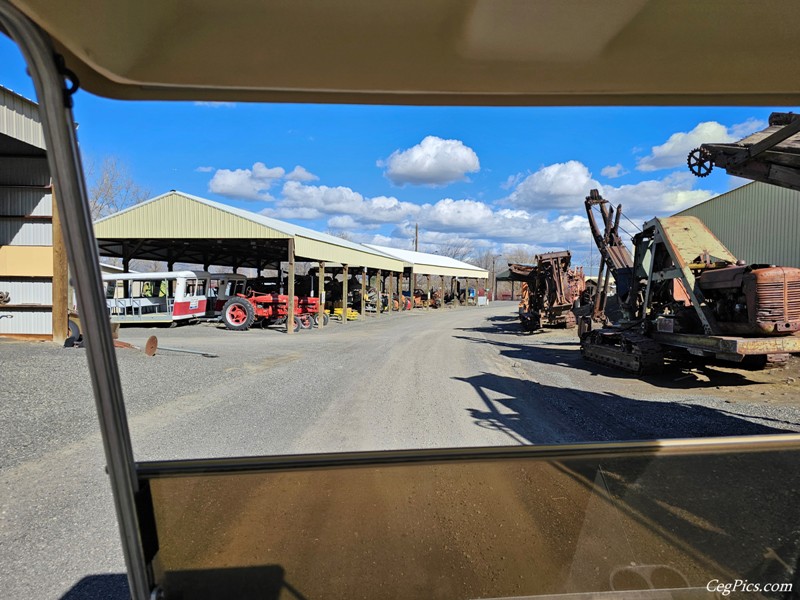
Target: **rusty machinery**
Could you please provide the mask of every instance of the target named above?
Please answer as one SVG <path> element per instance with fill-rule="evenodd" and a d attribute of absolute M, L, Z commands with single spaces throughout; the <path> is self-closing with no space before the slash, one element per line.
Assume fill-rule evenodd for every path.
<path fill-rule="evenodd" d="M 509 264 L 511 279 L 523 282 L 522 299 L 520 303 L 519 316 L 523 329 L 533 332 L 543 326 L 573 328 L 576 324 L 575 316 L 572 311 L 573 306 L 580 301 L 581 296 L 585 289 L 585 282 L 582 267 L 570 269 L 571 255 L 570 251 L 556 251 L 535 256 L 535 265 Z"/>
<path fill-rule="evenodd" d="M 698 177 L 707 177 L 715 166 L 724 169 L 729 174 L 800 191 L 800 114 L 775 112 L 770 115 L 767 128 L 754 133 L 735 143 L 715 143 L 703 144 L 689 153 L 687 163 L 691 172 Z"/>
<path fill-rule="evenodd" d="M 617 324 L 609 324 L 603 314 L 606 298 L 599 281 L 592 316 L 604 326 L 591 331 L 591 322 L 581 321 L 581 352 L 587 359 L 642 374 L 660 370 L 666 353 L 683 353 L 738 362 L 749 356 L 763 363 L 779 363 L 800 350 L 800 301 L 800 268 L 749 265 L 737 260 L 698 218 L 685 216 L 651 219 L 633 239 L 634 255 L 627 251 L 618 234 L 621 206 L 612 210 L 595 189 L 585 200 L 594 238 L 602 258 L 600 271 L 606 291 L 609 274 L 616 279 L 621 316 Z M 594 206 L 599 206 L 603 221 L 602 230 L 592 215 Z"/>

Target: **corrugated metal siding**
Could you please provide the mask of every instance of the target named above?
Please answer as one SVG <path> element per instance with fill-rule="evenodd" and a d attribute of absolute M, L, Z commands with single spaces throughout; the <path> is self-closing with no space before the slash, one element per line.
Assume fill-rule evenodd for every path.
<path fill-rule="evenodd" d="M 51 222 L 27 221 L 20 219 L 4 219 L 0 218 L 0 245 L 7 246 L 52 246 L 53 242 L 52 226 Z"/>
<path fill-rule="evenodd" d="M 800 192 L 758 182 L 754 182 L 686 210 L 678 214 L 697 216 L 720 239 L 737 258 L 748 263 L 761 263 L 800 267 L 800 244 L 797 239 L 800 228 Z"/>
<path fill-rule="evenodd" d="M 0 319 L 0 336 L 4 335 L 15 334 L 52 335 L 52 314 L 50 310 L 20 310 L 6 309 L 0 306 L 0 314 L 12 314 L 13 318 L 10 319 L 6 318 Z"/>
<path fill-rule="evenodd" d="M 48 190 L 33 188 L 0 188 L 0 216 L 23 216 L 27 215 L 40 216 L 52 216 L 52 195 Z"/>
<path fill-rule="evenodd" d="M 50 185 L 50 177 L 49 168 L 46 157 L 39 158 L 35 157 L 15 158 L 1 157 L 0 164 L 0 185 L 15 186 L 46 186 Z"/>
<path fill-rule="evenodd" d="M 16 279 L 2 278 L 0 281 L 0 291 L 4 291 L 10 293 L 10 304 L 32 304 L 49 306 L 52 305 L 52 284 L 51 280 L 33 279 L 29 280 L 23 279 Z"/>
<path fill-rule="evenodd" d="M 241 239 L 288 239 L 287 235 L 264 226 L 218 209 L 210 207 L 179 194 L 170 194 L 153 202 L 150 202 L 95 223 L 95 234 L 98 239 L 124 239 L 137 238 L 160 239 L 169 238 L 218 239 L 230 238 Z"/>
<path fill-rule="evenodd" d="M 41 149 L 45 149 L 45 143 L 41 121 L 37 104 L 4 88 L 0 87 L 0 133 L 34 146 Z"/>

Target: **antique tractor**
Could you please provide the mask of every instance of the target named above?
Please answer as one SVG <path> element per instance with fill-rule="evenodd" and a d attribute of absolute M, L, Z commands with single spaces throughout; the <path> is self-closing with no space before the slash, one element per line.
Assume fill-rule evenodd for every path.
<path fill-rule="evenodd" d="M 277 325 L 286 323 L 288 318 L 288 296 L 280 294 L 270 294 L 260 293 L 250 289 L 244 294 L 238 294 L 227 301 L 222 310 L 221 318 L 227 329 L 239 331 L 247 330 L 257 322 L 264 329 L 271 325 Z M 307 329 L 318 324 L 318 315 L 319 299 L 315 297 L 304 297 L 295 297 L 294 308 L 294 331 L 301 329 Z M 327 325 L 329 316 L 323 313 L 323 325 Z"/>

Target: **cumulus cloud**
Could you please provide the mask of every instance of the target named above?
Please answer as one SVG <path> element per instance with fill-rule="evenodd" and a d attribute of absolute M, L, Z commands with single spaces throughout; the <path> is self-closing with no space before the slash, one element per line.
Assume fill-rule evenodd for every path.
<path fill-rule="evenodd" d="M 578 161 L 573 160 L 563 163 L 556 163 L 542 168 L 521 181 L 506 199 L 508 203 L 521 208 L 536 209 L 572 209 L 580 205 L 590 189 L 601 187 L 584 164 Z"/>
<path fill-rule="evenodd" d="M 310 218 L 299 216 L 304 213 L 309 215 L 308 208 L 317 212 L 312 218 L 316 218 L 320 215 L 348 215 L 362 223 L 392 223 L 402 221 L 420 212 L 420 206 L 412 203 L 402 202 L 394 197 L 381 196 L 368 198 L 348 187 L 335 187 L 308 185 L 295 181 L 288 181 L 283 185 L 282 198 L 276 207 L 276 216 L 279 212 L 286 218 Z"/>
<path fill-rule="evenodd" d="M 614 204 L 624 203 L 626 214 L 646 218 L 671 214 L 708 199 L 714 195 L 712 191 L 694 188 L 698 181 L 688 172 L 677 171 L 661 179 L 648 180 L 633 184 L 620 186 L 602 185 L 594 179 L 588 168 L 578 160 L 546 166 L 521 181 L 503 203 L 532 212 L 556 210 L 564 214 L 583 212 L 583 201 L 591 189 L 598 189 L 605 198 Z"/>
<path fill-rule="evenodd" d="M 611 165 L 601 168 L 601 175 L 610 179 L 617 178 L 624 175 L 628 173 L 624 168 L 620 162 L 615 165 Z"/>
<path fill-rule="evenodd" d="M 255 162 L 250 169 L 218 169 L 210 180 L 208 188 L 210 192 L 232 198 L 252 200 L 272 201 L 276 199 L 268 192 L 276 183 L 282 180 L 286 182 L 305 182 L 317 180 L 319 178 L 298 164 L 293 170 L 287 173 L 283 167 L 268 167 L 262 162 Z M 211 172 L 213 167 L 197 167 L 196 172 Z M 317 218 L 307 216 L 303 218 Z M 311 214 L 305 210 L 306 215 Z"/>
<path fill-rule="evenodd" d="M 618 187 L 606 186 L 602 191 L 604 197 L 615 205 L 623 203 L 623 213 L 636 222 L 647 220 L 655 216 L 667 216 L 695 205 L 716 195 L 713 191 L 693 188 L 697 180 L 688 172 L 674 172 L 663 179 L 649 180 L 630 185 L 626 185 Z"/>
<path fill-rule="evenodd" d="M 209 183 L 209 191 L 226 197 L 250 200 L 273 200 L 268 191 L 276 181 L 282 178 L 285 173 L 284 169 L 280 167 L 271 168 L 260 162 L 256 162 L 251 169 L 238 169 L 234 170 L 224 169 L 217 170 Z"/>
<path fill-rule="evenodd" d="M 650 171 L 685 166 L 687 157 L 690 151 L 704 143 L 732 143 L 767 125 L 763 122 L 752 118 L 742 123 L 727 127 L 715 121 L 702 122 L 689 132 L 678 132 L 671 135 L 665 143 L 652 147 L 649 155 L 639 159 L 636 168 L 641 171 Z"/>
<path fill-rule="evenodd" d="M 298 165 L 290 172 L 285 175 L 285 179 L 289 181 L 294 181 L 305 182 L 318 180 L 320 178 L 315 175 L 311 173 L 301 166 Z"/>
<path fill-rule="evenodd" d="M 419 185 L 441 186 L 457 181 L 465 180 L 468 173 L 473 173 L 481 170 L 477 153 L 459 140 L 447 140 L 434 136 L 427 136 L 417 145 L 402 151 L 398 150 L 394 152 L 384 161 L 378 161 L 377 166 L 386 168 L 385 175 L 394 183 L 398 185 L 412 184 Z"/>

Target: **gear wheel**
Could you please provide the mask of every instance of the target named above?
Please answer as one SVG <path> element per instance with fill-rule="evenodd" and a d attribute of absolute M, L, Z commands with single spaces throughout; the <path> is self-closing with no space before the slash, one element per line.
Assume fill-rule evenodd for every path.
<path fill-rule="evenodd" d="M 690 170 L 695 176 L 703 178 L 708 176 L 713 169 L 713 164 L 710 153 L 702 147 L 699 147 L 692 150 L 687 157 L 687 164 Z"/>

